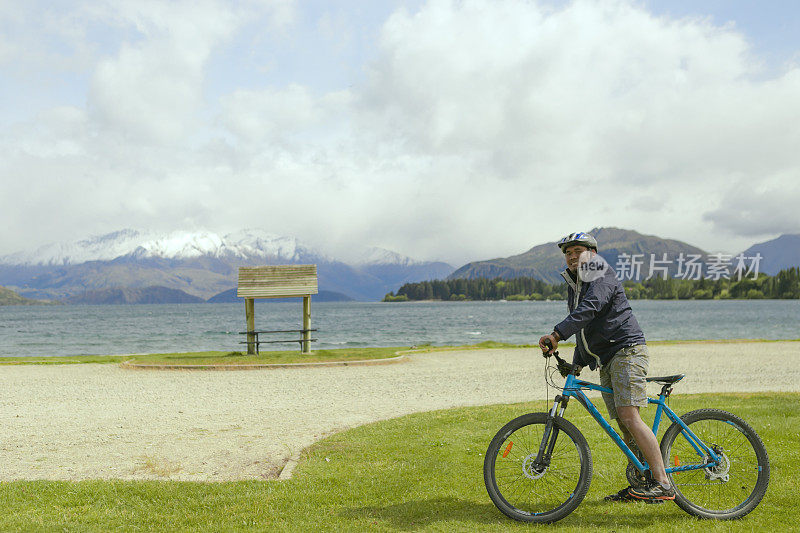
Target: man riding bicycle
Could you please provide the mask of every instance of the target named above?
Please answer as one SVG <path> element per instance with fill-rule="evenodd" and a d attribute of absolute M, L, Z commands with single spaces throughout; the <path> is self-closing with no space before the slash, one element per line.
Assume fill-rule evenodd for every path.
<path fill-rule="evenodd" d="M 610 418 L 616 419 L 626 443 L 634 450 L 639 449 L 649 465 L 653 480 L 643 487 L 628 487 L 605 499 L 612 501 L 630 501 L 634 500 L 657 501 L 674 499 L 675 492 L 666 473 L 658 443 L 651 429 L 641 419 L 639 408 L 647 406 L 646 379 L 648 364 L 648 353 L 644 335 L 632 311 L 622 286 L 611 268 L 597 253 L 597 242 L 589 233 L 578 232 L 566 236 L 557 244 L 565 256 L 567 268 L 561 273 L 568 285 L 568 316 L 553 328 L 553 333 L 540 337 L 539 346 L 547 355 L 556 350 L 559 341 L 576 335 L 576 346 L 573 363 L 593 370 L 599 367 L 602 386 L 614 389 L 612 394 L 602 393 Z"/>

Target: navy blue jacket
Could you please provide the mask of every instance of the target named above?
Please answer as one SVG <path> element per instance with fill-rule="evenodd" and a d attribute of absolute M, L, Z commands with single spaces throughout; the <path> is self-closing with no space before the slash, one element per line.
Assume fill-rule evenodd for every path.
<path fill-rule="evenodd" d="M 616 352 L 625 347 L 641 344 L 645 344 L 645 337 L 632 311 L 622 286 L 611 268 L 607 266 L 600 278 L 586 283 L 566 270 L 562 274 L 568 285 L 568 307 L 571 314 L 554 328 L 563 340 L 576 334 L 576 346 L 574 362 L 594 369 L 609 362 Z"/>

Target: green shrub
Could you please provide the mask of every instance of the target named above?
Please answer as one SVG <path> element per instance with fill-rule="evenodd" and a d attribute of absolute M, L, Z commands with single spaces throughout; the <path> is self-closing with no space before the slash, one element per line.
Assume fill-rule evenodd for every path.
<path fill-rule="evenodd" d="M 515 294 L 505 297 L 509 301 L 521 301 L 528 300 L 527 296 L 523 294 Z"/>
<path fill-rule="evenodd" d="M 693 298 L 696 299 L 710 299 L 714 296 L 712 290 L 708 289 L 698 289 L 693 292 Z"/>

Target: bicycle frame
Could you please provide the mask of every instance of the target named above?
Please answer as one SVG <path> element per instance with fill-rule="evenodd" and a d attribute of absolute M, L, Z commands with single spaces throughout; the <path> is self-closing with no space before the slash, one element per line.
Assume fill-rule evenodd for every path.
<path fill-rule="evenodd" d="M 549 456 L 553 449 L 558 432 L 556 427 L 551 440 L 552 420 L 558 410 L 558 416 L 562 417 L 567 405 L 569 398 L 575 398 L 590 414 L 609 436 L 636 468 L 643 474 L 650 469 L 646 462 L 641 462 L 612 426 L 603 416 L 583 391 L 590 390 L 613 394 L 613 390 L 594 383 L 581 380 L 571 373 L 567 377 L 561 395 L 556 397 L 552 408 L 549 413 L 548 420 L 537 457 L 534 464 L 546 466 L 549 461 Z M 702 461 L 698 463 L 682 465 L 665 466 L 667 473 L 704 469 L 715 466 L 720 463 L 720 456 L 699 439 L 670 407 L 665 402 L 671 391 L 670 385 L 664 385 L 657 399 L 648 398 L 648 403 L 657 405 L 652 431 L 657 435 L 662 415 L 666 414 L 667 418 L 682 427 L 682 434 L 692 446 Z"/>

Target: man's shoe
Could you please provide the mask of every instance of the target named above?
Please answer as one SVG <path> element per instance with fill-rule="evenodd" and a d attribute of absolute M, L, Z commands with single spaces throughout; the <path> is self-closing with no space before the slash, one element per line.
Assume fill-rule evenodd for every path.
<path fill-rule="evenodd" d="M 625 488 L 614 494 L 609 495 L 603 498 L 604 501 L 615 502 L 630 502 L 637 501 L 630 495 L 631 486 Z"/>
<path fill-rule="evenodd" d="M 653 501 L 660 501 L 675 500 L 675 491 L 673 487 L 665 488 L 659 483 L 655 482 L 643 488 L 631 488 L 629 491 L 630 496 L 638 500 Z"/>
<path fill-rule="evenodd" d="M 643 500 L 634 498 L 630 493 L 632 487 L 629 486 L 616 493 L 604 497 L 603 501 L 621 503 L 633 503 L 640 502 L 650 504 L 659 504 L 663 503 L 663 500 Z"/>

